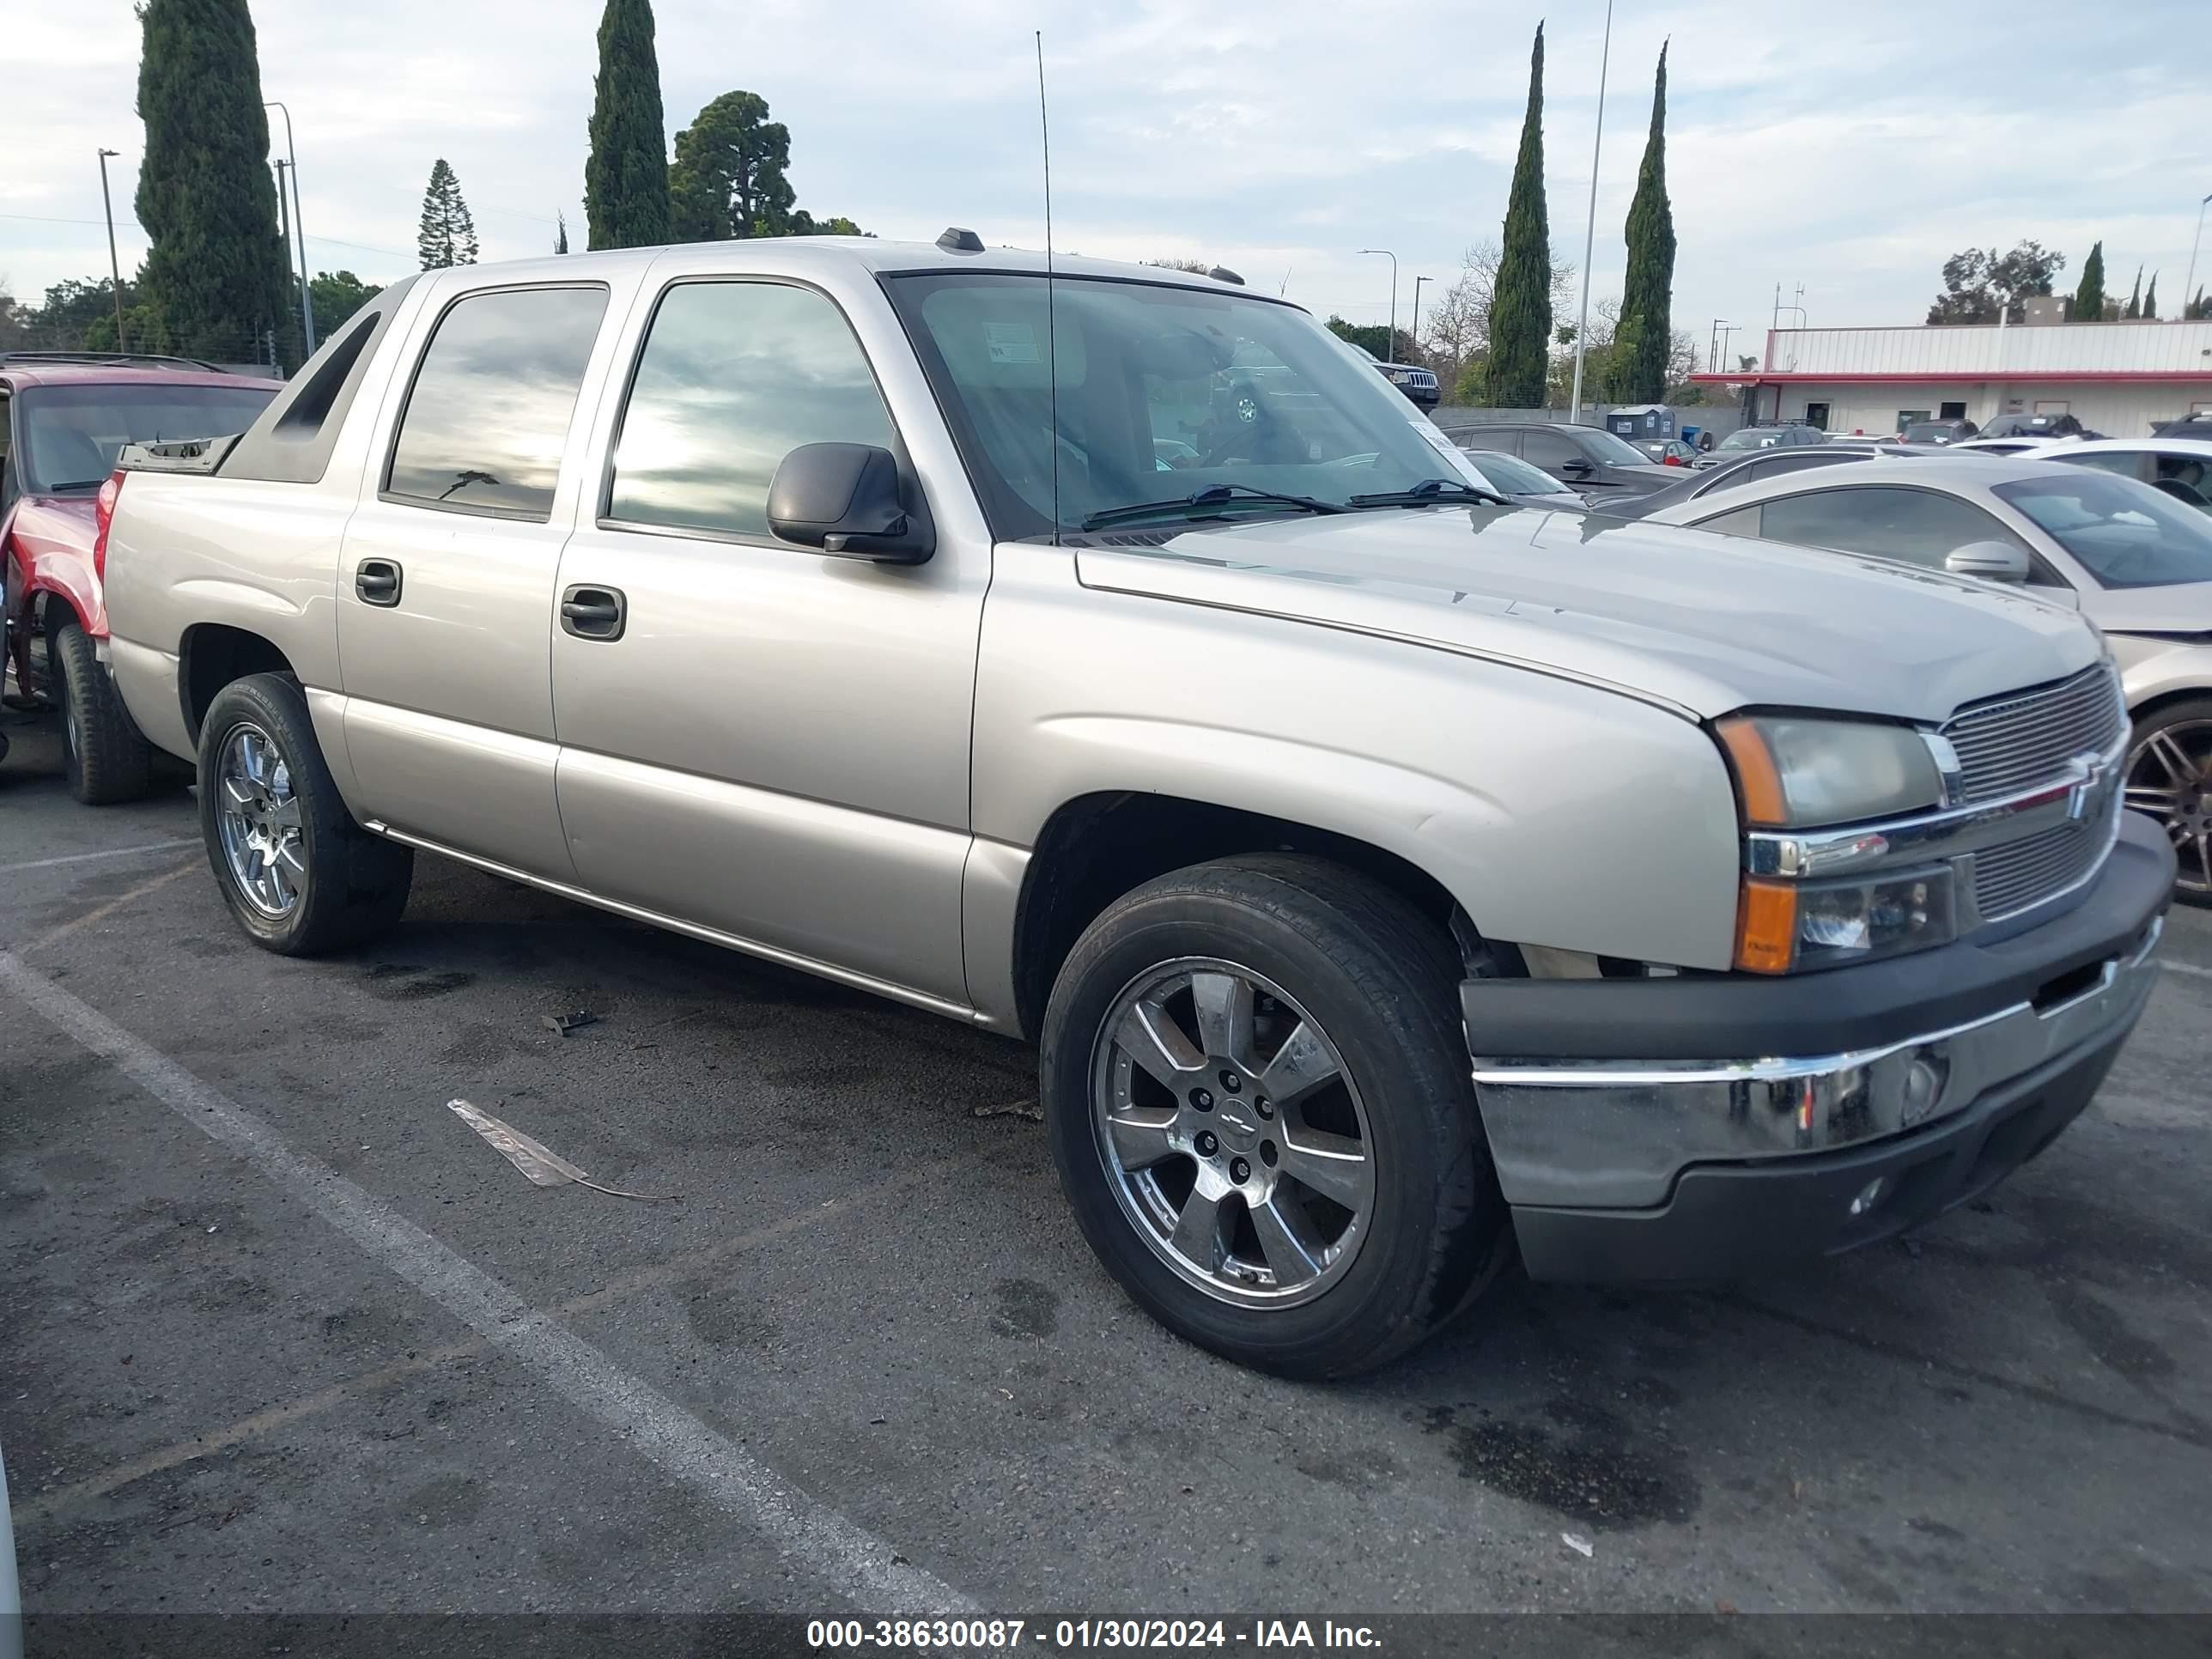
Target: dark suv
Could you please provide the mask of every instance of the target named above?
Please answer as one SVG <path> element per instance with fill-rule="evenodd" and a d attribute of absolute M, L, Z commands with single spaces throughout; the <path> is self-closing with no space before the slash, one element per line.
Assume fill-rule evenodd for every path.
<path fill-rule="evenodd" d="M 1450 428 L 1445 433 L 1461 449 L 1496 451 L 1515 454 L 1562 482 L 1600 507 L 1607 499 L 1639 495 L 1668 484 L 1680 476 L 1680 469 L 1662 466 L 1626 441 L 1606 430 L 1584 425 L 1531 422 L 1511 422 Z"/>
<path fill-rule="evenodd" d="M 2090 438 L 2102 435 L 2087 428 L 2071 413 L 2057 412 L 2003 414 L 1991 419 L 1978 435 L 1985 439 L 2011 438 L 2029 439 L 2046 439 L 2074 436 Z"/>

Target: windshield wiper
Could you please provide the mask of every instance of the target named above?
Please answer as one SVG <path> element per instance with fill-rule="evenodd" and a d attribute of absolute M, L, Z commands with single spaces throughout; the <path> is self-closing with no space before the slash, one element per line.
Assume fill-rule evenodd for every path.
<path fill-rule="evenodd" d="M 1508 498 L 1494 491 L 1474 486 L 1457 479 L 1428 478 L 1404 490 L 1355 495 L 1348 499 L 1347 506 L 1353 508 L 1425 505 L 1439 501 L 1468 501 L 1502 506 L 1513 505 Z"/>
<path fill-rule="evenodd" d="M 1086 531 L 1140 517 L 1174 512 L 1186 512 L 1194 507 L 1225 507 L 1249 501 L 1282 503 L 1316 514 L 1338 514 L 1347 510 L 1345 507 L 1310 496 L 1272 491 L 1237 483 L 1218 483 L 1203 487 L 1186 496 L 1152 502 L 1128 504 L 1092 512 L 1083 520 L 1079 527 Z"/>

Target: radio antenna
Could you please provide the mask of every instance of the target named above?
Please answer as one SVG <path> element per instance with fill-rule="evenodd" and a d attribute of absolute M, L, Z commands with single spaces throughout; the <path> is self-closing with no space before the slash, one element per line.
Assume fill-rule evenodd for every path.
<path fill-rule="evenodd" d="M 1048 363 L 1050 427 L 1050 459 L 1054 546 L 1061 544 L 1057 392 L 1056 333 L 1048 126 L 1041 29 L 1035 32 L 1043 173 L 1045 222 L 1045 252 L 1048 306 Z"/>

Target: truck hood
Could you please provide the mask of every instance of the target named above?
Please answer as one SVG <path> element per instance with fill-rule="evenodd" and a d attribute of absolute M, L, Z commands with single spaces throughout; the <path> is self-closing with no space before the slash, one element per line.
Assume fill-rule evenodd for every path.
<path fill-rule="evenodd" d="M 1175 533 L 1156 546 L 1157 532 L 1097 534 L 1075 552 L 1079 578 L 1085 586 L 1334 626 L 1517 664 L 1609 687 L 1705 719 L 1749 706 L 1803 707 L 1937 722 L 1966 702 L 2068 676 L 2100 659 L 2102 642 L 2078 615 L 2022 593 L 1848 554 L 1812 552 L 1697 530 L 1530 507 L 1448 507 L 1256 520 Z"/>

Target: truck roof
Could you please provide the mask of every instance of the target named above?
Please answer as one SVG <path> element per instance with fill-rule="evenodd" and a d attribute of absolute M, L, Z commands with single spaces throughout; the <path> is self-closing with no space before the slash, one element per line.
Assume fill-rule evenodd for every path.
<path fill-rule="evenodd" d="M 1041 251 L 1001 246 L 962 250 L 945 245 L 956 233 L 950 228 L 938 242 L 890 240 L 869 237 L 822 236 L 663 246 L 588 252 L 446 269 L 423 274 L 444 286 L 477 286 L 488 276 L 497 282 L 575 279 L 640 270 L 667 255 L 685 258 L 717 247 L 730 249 L 740 264 L 746 247 L 774 247 L 780 256 L 821 261 L 824 269 L 857 266 L 876 274 L 963 270 L 1042 276 L 1048 272 L 1047 256 Z M 1169 268 L 1054 252 L 1048 267 L 1054 275 L 1073 277 L 1105 277 L 1239 293 L 1279 303 L 1289 302 L 1213 276 Z"/>

